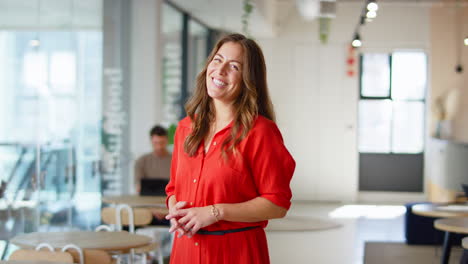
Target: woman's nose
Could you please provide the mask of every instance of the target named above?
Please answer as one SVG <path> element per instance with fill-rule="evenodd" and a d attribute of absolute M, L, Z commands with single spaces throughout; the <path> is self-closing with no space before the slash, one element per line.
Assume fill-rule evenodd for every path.
<path fill-rule="evenodd" d="M 228 64 L 227 63 L 224 63 L 220 64 L 218 69 L 219 73 L 219 74 L 224 75 L 227 73 L 227 68 Z"/>

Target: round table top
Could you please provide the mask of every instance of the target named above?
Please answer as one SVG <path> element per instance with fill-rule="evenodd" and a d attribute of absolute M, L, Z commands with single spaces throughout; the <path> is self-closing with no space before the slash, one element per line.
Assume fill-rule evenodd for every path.
<path fill-rule="evenodd" d="M 468 217 L 468 204 L 418 204 L 412 206 L 412 213 L 423 216 L 441 218 L 465 217 Z"/>
<path fill-rule="evenodd" d="M 102 201 L 106 203 L 117 204 L 126 204 L 132 207 L 166 207 L 166 196 L 150 196 L 130 195 L 122 195 L 118 196 L 106 196 L 102 197 Z"/>
<path fill-rule="evenodd" d="M 445 219 L 439 219 L 434 222 L 434 227 L 439 230 L 451 232 L 453 233 L 468 234 L 468 218 L 447 218 Z"/>
<path fill-rule="evenodd" d="M 71 264 L 69 263 L 61 263 L 45 261 L 22 261 L 14 260 L 10 260 L 8 261 L 0 261 L 0 264 Z"/>
<path fill-rule="evenodd" d="M 96 249 L 108 251 L 122 251 L 147 245 L 151 242 L 151 237 L 129 233 L 124 231 L 120 232 L 103 232 L 81 231 L 72 231 L 70 232 L 37 232 L 19 235 L 11 239 L 11 243 L 23 248 L 34 248 L 41 243 L 47 243 L 56 248 L 61 248 L 69 244 L 74 244 L 83 249 Z"/>

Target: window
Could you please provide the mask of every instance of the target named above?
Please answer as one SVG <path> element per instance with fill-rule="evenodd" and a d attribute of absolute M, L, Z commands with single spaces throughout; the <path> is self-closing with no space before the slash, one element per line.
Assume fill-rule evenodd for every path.
<path fill-rule="evenodd" d="M 391 54 L 377 53 L 368 53 L 361 55 L 361 77 L 359 111 L 359 152 L 364 153 L 422 153 L 424 149 L 424 109 L 427 73 L 427 58 L 423 52 L 395 52 Z"/>
<path fill-rule="evenodd" d="M 189 20 L 188 53 L 188 88 L 189 94 L 192 94 L 194 88 L 196 83 L 196 78 L 203 68 L 206 61 L 207 55 L 209 32 L 208 28 L 193 20 Z"/>
<path fill-rule="evenodd" d="M 163 56 L 162 60 L 163 114 L 163 124 L 169 126 L 175 126 L 181 118 L 185 117 L 184 105 L 189 96 L 193 91 L 196 81 L 196 77 L 203 67 L 208 54 L 211 30 L 196 19 L 169 2 L 164 2 L 162 7 L 162 46 Z"/>

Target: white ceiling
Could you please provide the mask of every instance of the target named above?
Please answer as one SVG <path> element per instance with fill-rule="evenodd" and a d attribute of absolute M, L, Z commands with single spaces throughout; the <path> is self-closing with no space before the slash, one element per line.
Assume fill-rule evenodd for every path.
<path fill-rule="evenodd" d="M 35 28 L 54 29 L 78 28 L 89 29 L 97 29 L 101 28 L 102 22 L 102 0 L 0 0 L 0 28 L 19 29 L 31 29 Z"/>
<path fill-rule="evenodd" d="M 241 18 L 243 13 L 243 0 L 172 0 L 173 3 L 189 13 L 204 23 L 213 28 L 236 32 L 240 32 L 242 28 Z M 249 25 L 252 35 L 259 36 L 271 36 L 275 34 L 277 21 L 280 17 L 287 15 L 292 12 L 296 13 L 294 1 L 288 0 L 253 0 L 255 7 L 251 15 Z"/>
<path fill-rule="evenodd" d="M 236 32 L 241 32 L 242 28 L 241 17 L 243 13 L 242 6 L 243 0 L 170 0 L 171 2 L 213 28 Z M 272 37 L 278 32 L 279 26 L 292 17 L 300 15 L 296 7 L 296 0 L 251 0 L 256 5 L 250 19 L 249 27 L 252 35 L 258 37 Z M 392 4 L 402 5 L 407 4 L 422 4 L 426 5 L 442 2 L 452 2 L 456 0 L 378 0 L 377 2 L 383 5 Z M 365 0 L 336 0 L 340 4 L 357 4 L 362 3 L 364 6 Z M 464 2 L 468 2 L 468 0 L 461 0 Z"/>
<path fill-rule="evenodd" d="M 0 28 L 30 29 L 35 28 L 81 28 L 100 29 L 102 22 L 102 0 L 0 0 Z M 192 15 L 207 25 L 217 29 L 222 29 L 227 31 L 242 32 L 242 25 L 241 21 L 243 0 L 169 0 L 174 4 Z M 291 18 L 299 15 L 296 5 L 296 0 L 252 0 L 255 6 L 250 19 L 249 27 L 252 35 L 258 37 L 273 37 L 278 31 L 280 26 Z M 455 0 L 378 0 L 378 3 L 387 4 L 431 4 L 439 2 L 454 3 Z M 364 4 L 365 0 L 337 0 L 338 3 Z M 468 0 L 462 0 L 463 3 L 468 3 Z"/>

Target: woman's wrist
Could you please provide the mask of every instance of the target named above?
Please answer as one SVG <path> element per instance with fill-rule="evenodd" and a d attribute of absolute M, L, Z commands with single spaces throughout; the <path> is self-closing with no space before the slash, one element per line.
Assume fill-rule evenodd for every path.
<path fill-rule="evenodd" d="M 216 219 L 216 222 L 220 221 L 219 211 L 217 207 L 215 205 L 211 205 L 210 208 L 210 212 L 212 216 Z"/>
<path fill-rule="evenodd" d="M 213 207 L 215 212 L 214 212 L 211 214 L 216 213 L 216 217 L 217 221 L 225 220 L 224 219 L 224 206 L 223 208 L 222 204 L 213 204 L 212 207 L 212 209 Z"/>
<path fill-rule="evenodd" d="M 175 198 L 175 195 L 171 195 L 168 199 L 168 209 L 170 209 L 174 207 L 177 202 Z"/>

